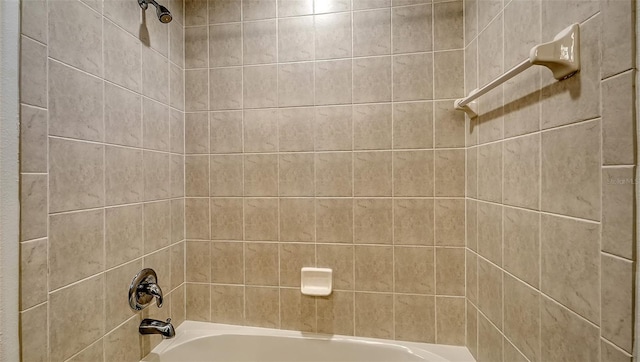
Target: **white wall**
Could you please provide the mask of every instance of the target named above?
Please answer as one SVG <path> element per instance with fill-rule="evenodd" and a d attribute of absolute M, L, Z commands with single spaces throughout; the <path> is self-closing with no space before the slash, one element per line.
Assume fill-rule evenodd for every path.
<path fill-rule="evenodd" d="M 18 189 L 18 141 L 19 137 L 18 124 L 18 110 L 19 18 L 19 0 L 2 0 L 0 4 L 0 361 L 19 361 L 19 340 L 18 336 L 19 248 L 18 234 L 19 216 Z"/>

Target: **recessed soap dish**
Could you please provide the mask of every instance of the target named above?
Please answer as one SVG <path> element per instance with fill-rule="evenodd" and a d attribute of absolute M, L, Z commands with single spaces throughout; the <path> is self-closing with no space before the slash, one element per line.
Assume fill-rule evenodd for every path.
<path fill-rule="evenodd" d="M 332 269 L 326 268 L 303 267 L 301 270 L 301 293 L 305 295 L 316 296 L 327 296 L 331 294 L 332 290 Z"/>

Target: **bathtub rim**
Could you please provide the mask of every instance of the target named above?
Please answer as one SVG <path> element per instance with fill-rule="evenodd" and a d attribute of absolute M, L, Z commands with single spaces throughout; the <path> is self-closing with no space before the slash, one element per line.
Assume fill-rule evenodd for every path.
<path fill-rule="evenodd" d="M 317 333 L 249 326 L 236 325 L 186 320 L 176 328 L 176 337 L 171 339 L 164 339 L 143 358 L 141 362 L 154 361 L 153 356 L 160 355 L 164 352 L 196 339 L 213 336 L 230 335 L 268 336 L 339 341 L 349 342 L 354 341 L 404 347 L 414 351 L 422 351 L 440 358 L 444 361 L 467 362 L 476 362 L 465 346 L 459 346 L 414 342 L 365 337 L 323 334 Z"/>

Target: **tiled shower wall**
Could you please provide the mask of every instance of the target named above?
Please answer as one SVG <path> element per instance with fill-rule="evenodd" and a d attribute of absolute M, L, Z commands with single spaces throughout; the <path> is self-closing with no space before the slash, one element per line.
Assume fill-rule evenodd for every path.
<path fill-rule="evenodd" d="M 463 345 L 465 325 L 465 229 L 465 139 L 463 114 L 452 111 L 452 101 L 463 94 L 463 5 L 461 1 L 440 2 L 397 0 L 284 0 L 280 1 L 192 0 L 185 3 L 185 80 L 186 297 L 187 319 L 330 333 Z M 335 292 L 329 297 L 308 297 L 300 294 L 300 268 L 304 266 L 332 267 Z"/>
<path fill-rule="evenodd" d="M 184 285 L 183 108 L 183 14 L 181 0 L 167 4 L 175 18 L 168 26 L 156 20 L 154 10 L 149 10 L 141 23 L 141 11 L 136 1 L 93 0 L 84 2 L 72 0 L 41 1 L 23 0 L 22 5 L 21 66 L 21 304 L 21 348 L 23 361 L 137 361 L 159 342 L 159 337 L 141 337 L 136 330 L 143 314 L 158 318 L 172 317 L 177 326 L 184 318 Z M 158 272 L 159 282 L 165 293 L 165 305 L 160 309 L 152 306 L 142 313 L 133 313 L 128 305 L 127 291 L 133 277 L 142 267 L 152 267 Z"/>
<path fill-rule="evenodd" d="M 532 68 L 480 99 L 480 117 L 472 122 L 467 137 L 467 345 L 478 361 L 630 361 L 633 340 L 634 242 L 635 131 L 634 102 L 634 2 L 625 0 L 579 1 L 514 0 L 510 2 L 473 0 L 465 2 L 465 80 L 467 91 L 488 82 L 526 57 L 534 44 L 552 40 L 555 34 L 573 22 L 581 23 L 582 68 L 580 74 L 562 82 L 556 82 L 547 69 Z"/>

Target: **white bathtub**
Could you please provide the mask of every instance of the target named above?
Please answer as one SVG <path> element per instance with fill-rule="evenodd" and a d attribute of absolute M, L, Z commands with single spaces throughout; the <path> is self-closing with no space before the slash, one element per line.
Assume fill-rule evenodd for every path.
<path fill-rule="evenodd" d="M 178 327 L 175 338 L 163 340 L 142 362 L 257 362 L 408 362 L 419 361 L 442 362 L 460 362 L 475 361 L 466 348 L 462 347 L 383 340 L 378 339 L 330 335 L 313 334 L 290 331 L 189 321 L 185 321 Z"/>

